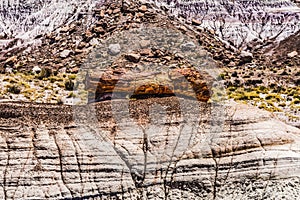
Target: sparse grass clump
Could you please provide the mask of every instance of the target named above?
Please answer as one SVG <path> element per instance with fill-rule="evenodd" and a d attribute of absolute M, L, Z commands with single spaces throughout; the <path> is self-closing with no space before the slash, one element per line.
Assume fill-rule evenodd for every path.
<path fill-rule="evenodd" d="M 18 86 L 14 85 L 9 85 L 5 86 L 7 87 L 7 92 L 15 94 L 20 94 L 21 90 Z"/>
<path fill-rule="evenodd" d="M 66 80 L 65 83 L 65 89 L 68 91 L 72 91 L 74 87 L 74 82 L 73 81 L 69 79 L 70 80 Z"/>

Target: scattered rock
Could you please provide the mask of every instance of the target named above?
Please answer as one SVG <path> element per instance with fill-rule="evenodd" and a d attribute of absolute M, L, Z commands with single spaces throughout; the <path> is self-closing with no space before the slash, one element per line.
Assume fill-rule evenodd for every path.
<path fill-rule="evenodd" d="M 197 26 L 201 25 L 201 21 L 200 21 L 196 19 L 192 19 L 192 25 L 196 25 Z"/>
<path fill-rule="evenodd" d="M 110 44 L 108 48 L 108 53 L 113 56 L 115 56 L 119 54 L 121 50 L 121 48 L 119 44 Z"/>
<path fill-rule="evenodd" d="M 7 59 L 6 59 L 5 63 L 9 65 L 16 62 L 17 61 L 17 57 L 15 56 L 13 56 L 11 57 Z"/>
<path fill-rule="evenodd" d="M 69 26 L 64 26 L 66 27 L 62 27 L 60 30 L 61 33 L 64 33 L 69 32 L 70 28 Z"/>
<path fill-rule="evenodd" d="M 297 51 L 293 51 L 289 53 L 286 55 L 290 58 L 292 58 L 298 55 L 298 52 Z"/>
<path fill-rule="evenodd" d="M 253 54 L 249 52 L 243 51 L 242 51 L 240 55 L 240 60 L 241 58 L 240 63 L 241 64 L 243 64 L 251 62 L 253 58 Z"/>
<path fill-rule="evenodd" d="M 62 74 L 66 73 L 67 70 L 66 67 L 64 67 L 58 70 L 59 72 L 60 73 L 64 73 Z"/>
<path fill-rule="evenodd" d="M 147 6 L 145 5 L 143 5 L 139 7 L 139 11 L 144 12 L 148 11 L 147 10 Z"/>
<path fill-rule="evenodd" d="M 106 11 L 102 10 L 100 12 L 100 16 L 102 19 L 105 15 L 105 12 Z"/>
<path fill-rule="evenodd" d="M 70 55 L 72 51 L 70 50 L 63 50 L 60 54 L 61 59 L 62 58 L 65 58 L 69 56 Z"/>
<path fill-rule="evenodd" d="M 101 27 L 96 27 L 93 29 L 95 33 L 101 34 L 105 33 L 105 30 Z"/>
<path fill-rule="evenodd" d="M 16 62 L 17 60 L 17 56 L 13 56 L 7 59 L 6 60 L 5 62 L 8 63 L 12 62 Z"/>
<path fill-rule="evenodd" d="M 196 45 L 192 42 L 188 42 L 181 45 L 182 52 L 183 51 L 191 51 L 195 49 L 196 47 Z"/>
<path fill-rule="evenodd" d="M 133 62 L 137 63 L 138 61 L 139 63 L 140 57 L 140 56 L 141 55 L 132 53 L 130 54 L 125 55 L 125 58 L 130 61 Z"/>
<path fill-rule="evenodd" d="M 136 13 L 136 17 L 139 18 L 140 18 L 144 16 L 144 14 L 142 13 Z M 137 19 L 139 20 L 141 19 Z"/>
<path fill-rule="evenodd" d="M 88 29 L 85 33 L 85 35 L 87 38 L 91 38 L 93 35 L 93 33 L 89 30 Z"/>
<path fill-rule="evenodd" d="M 87 43 L 85 42 L 80 42 L 78 45 L 78 49 L 81 49 L 87 46 Z"/>
<path fill-rule="evenodd" d="M 237 66 L 235 62 L 231 61 L 228 65 L 228 67 L 233 67 Z"/>
<path fill-rule="evenodd" d="M 73 73 L 77 74 L 79 72 L 79 68 L 77 67 L 75 67 L 71 69 L 70 72 Z"/>
<path fill-rule="evenodd" d="M 5 32 L 1 32 L 0 35 L 0 39 L 7 39 L 7 34 Z"/>
<path fill-rule="evenodd" d="M 40 67 L 36 66 L 34 66 L 32 70 L 32 72 L 36 74 L 40 73 L 42 69 Z"/>
<path fill-rule="evenodd" d="M 95 46 L 99 45 L 99 41 L 95 38 L 91 39 L 91 41 L 89 43 L 90 45 Z"/>
<path fill-rule="evenodd" d="M 145 55 L 150 56 L 152 56 L 152 52 L 151 49 L 143 49 L 140 51 L 140 55 L 145 56 Z"/>
<path fill-rule="evenodd" d="M 13 72 L 13 68 L 9 67 L 6 67 L 5 70 L 5 72 L 10 74 L 11 73 Z"/>
<path fill-rule="evenodd" d="M 145 48 L 149 47 L 151 43 L 150 40 L 141 40 L 140 42 L 140 46 L 141 48 Z"/>
<path fill-rule="evenodd" d="M 120 8 L 117 8 L 113 10 L 113 14 L 119 13 L 121 11 Z"/>
<path fill-rule="evenodd" d="M 74 53 L 75 51 L 75 54 L 80 54 L 84 52 L 84 50 L 79 49 L 75 49 Z"/>
<path fill-rule="evenodd" d="M 215 31 L 213 29 L 209 29 L 208 31 L 211 35 L 215 35 Z"/>
<path fill-rule="evenodd" d="M 188 31 L 186 30 L 188 29 L 184 26 L 179 26 L 178 29 L 184 32 Z"/>

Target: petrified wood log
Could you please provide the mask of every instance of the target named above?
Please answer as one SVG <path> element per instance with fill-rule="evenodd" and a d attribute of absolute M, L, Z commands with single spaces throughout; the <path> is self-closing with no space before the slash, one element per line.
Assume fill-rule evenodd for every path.
<path fill-rule="evenodd" d="M 209 86 L 206 82 L 203 77 L 199 72 L 192 68 L 186 68 L 184 69 L 170 69 L 167 74 L 161 73 L 155 73 L 147 72 L 139 73 L 138 78 L 135 74 L 128 72 L 108 71 L 100 75 L 94 74 L 92 76 L 87 84 L 91 89 L 96 88 L 96 99 L 103 100 L 108 100 L 104 97 L 113 94 L 121 97 L 129 93 L 127 91 L 133 91 L 131 98 L 142 98 L 157 97 L 176 96 L 193 97 L 195 96 L 197 100 L 206 102 L 211 96 L 211 94 Z"/>
<path fill-rule="evenodd" d="M 133 55 L 140 57 L 137 62 L 133 62 L 131 59 L 127 59 L 129 54 L 123 54 L 111 63 L 102 68 L 98 66 L 101 61 L 94 58 L 91 69 L 86 70 L 87 74 L 84 86 L 90 92 L 89 99 L 99 101 L 117 98 L 120 99 L 129 98 L 140 99 L 152 97 L 161 97 L 176 96 L 194 99 L 200 101 L 207 102 L 212 97 L 212 86 L 215 81 L 216 77 L 213 77 L 209 74 L 207 69 L 192 65 L 189 61 L 175 54 L 158 50 L 148 49 L 145 50 L 149 51 L 147 55 L 142 54 L 145 49 L 138 49 Z M 209 66 L 208 61 L 203 58 L 197 65 L 205 64 L 205 68 Z"/>
<path fill-rule="evenodd" d="M 123 107 L 124 100 L 108 101 L 78 107 L 16 103 L 0 103 L 0 112 L 0 195 L 0 199 L 168 199 L 298 199 L 300 195 L 299 190 L 300 160 L 300 130 L 274 119 L 273 114 L 244 105 L 229 102 L 223 109 L 224 120 L 219 120 L 221 129 L 212 129 L 213 124 L 218 122 L 212 113 L 212 105 L 204 102 L 198 102 L 199 107 L 195 107 L 195 102 L 174 97 L 134 100 L 128 102 L 130 118 L 119 118 L 119 114 L 126 111 Z M 184 113 L 180 107 L 192 108 L 190 113 Z M 91 117 L 93 111 L 95 118 Z"/>

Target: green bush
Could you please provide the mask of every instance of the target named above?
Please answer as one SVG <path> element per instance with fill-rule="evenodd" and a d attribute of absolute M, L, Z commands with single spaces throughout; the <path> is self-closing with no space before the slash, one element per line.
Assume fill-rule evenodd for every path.
<path fill-rule="evenodd" d="M 272 100 L 273 99 L 279 101 L 282 99 L 280 95 L 279 94 L 271 93 L 272 94 L 268 94 L 265 98 L 267 100 Z"/>
<path fill-rule="evenodd" d="M 7 85 L 7 92 L 9 92 L 15 94 L 20 94 L 21 90 L 18 86 L 14 85 Z"/>
<path fill-rule="evenodd" d="M 42 80 L 51 76 L 52 72 L 52 70 L 48 68 L 43 68 L 39 74 L 37 76 L 38 79 Z"/>
<path fill-rule="evenodd" d="M 69 79 L 70 80 L 65 81 L 65 89 L 69 91 L 72 91 L 74 87 L 74 82 L 73 81 Z"/>

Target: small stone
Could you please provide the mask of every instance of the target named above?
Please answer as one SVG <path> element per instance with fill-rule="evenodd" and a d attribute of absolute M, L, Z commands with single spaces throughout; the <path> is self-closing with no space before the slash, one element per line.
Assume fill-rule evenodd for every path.
<path fill-rule="evenodd" d="M 201 21 L 200 21 L 196 19 L 192 19 L 192 25 L 196 25 L 197 26 L 201 25 Z"/>
<path fill-rule="evenodd" d="M 133 62 L 137 63 L 138 61 L 139 63 L 140 57 L 140 56 L 141 55 L 132 53 L 130 54 L 125 55 L 125 58 L 130 61 Z"/>
<path fill-rule="evenodd" d="M 166 60 L 166 61 L 170 61 L 172 59 L 171 56 L 166 56 L 162 58 Z"/>
<path fill-rule="evenodd" d="M 86 47 L 87 43 L 83 42 L 80 42 L 78 46 L 78 49 L 82 49 L 82 48 Z"/>
<path fill-rule="evenodd" d="M 67 70 L 66 67 L 62 67 L 64 68 L 61 68 L 57 71 L 60 73 L 66 73 Z"/>
<path fill-rule="evenodd" d="M 70 28 L 69 26 L 64 26 L 66 27 L 62 27 L 60 30 L 61 33 L 64 33 L 69 32 Z"/>
<path fill-rule="evenodd" d="M 183 51 L 190 51 L 195 49 L 196 47 L 196 45 L 192 42 L 188 42 L 186 43 L 181 45 L 182 52 Z"/>
<path fill-rule="evenodd" d="M 10 64 L 16 62 L 17 61 L 17 57 L 15 56 L 13 56 L 9 58 L 5 61 L 6 64 Z"/>
<path fill-rule="evenodd" d="M 147 10 L 147 6 L 145 5 L 143 5 L 139 7 L 139 11 L 144 12 L 148 11 Z"/>
<path fill-rule="evenodd" d="M 253 58 L 253 57 L 252 53 L 244 51 L 242 51 L 240 55 L 242 64 L 251 62 Z"/>
<path fill-rule="evenodd" d="M 35 66 L 34 68 L 33 66 L 32 72 L 36 74 L 40 73 L 41 72 L 41 68 L 37 66 Z"/>
<path fill-rule="evenodd" d="M 5 72 L 11 74 L 13 72 L 13 68 L 10 67 L 6 67 L 5 70 Z"/>
<path fill-rule="evenodd" d="M 215 35 L 215 31 L 213 29 L 209 29 L 208 31 L 211 35 Z"/>
<path fill-rule="evenodd" d="M 120 8 L 117 8 L 113 10 L 113 14 L 119 13 L 121 11 Z"/>
<path fill-rule="evenodd" d="M 149 47 L 151 43 L 150 40 L 141 40 L 140 42 L 140 46 L 141 48 L 145 48 Z"/>
<path fill-rule="evenodd" d="M 79 72 L 79 68 L 77 67 L 75 67 L 71 69 L 70 72 L 73 73 L 78 73 Z"/>
<path fill-rule="evenodd" d="M 231 61 L 228 65 L 228 67 L 234 67 L 238 65 L 235 63 L 235 62 Z"/>
<path fill-rule="evenodd" d="M 7 34 L 3 32 L 1 32 L 0 35 L 0 39 L 6 39 L 7 38 Z"/>
<path fill-rule="evenodd" d="M 85 33 L 86 37 L 88 37 L 88 38 L 92 36 L 93 35 L 90 30 L 87 30 Z"/>
<path fill-rule="evenodd" d="M 151 49 L 143 49 L 140 51 L 140 55 L 144 56 L 147 55 L 151 55 L 152 57 L 152 54 Z"/>
<path fill-rule="evenodd" d="M 60 54 L 61 59 L 62 58 L 65 58 L 69 56 L 70 55 L 72 51 L 70 50 L 63 50 Z"/>
<path fill-rule="evenodd" d="M 95 27 L 94 30 L 94 32 L 101 34 L 105 33 L 105 30 L 101 27 Z"/>
<path fill-rule="evenodd" d="M 108 53 L 113 56 L 115 56 L 119 54 L 121 50 L 121 48 L 119 44 L 110 44 L 108 48 Z"/>
<path fill-rule="evenodd" d="M 174 55 L 176 59 L 183 59 L 185 57 L 181 54 L 179 53 L 177 53 Z"/>
<path fill-rule="evenodd" d="M 139 18 L 144 16 L 144 14 L 142 13 L 136 13 L 136 17 Z"/>
<path fill-rule="evenodd" d="M 90 45 L 95 46 L 99 45 L 99 41 L 95 38 L 91 39 L 91 41 L 89 43 Z"/>
<path fill-rule="evenodd" d="M 106 11 L 102 10 L 100 12 L 100 16 L 102 19 L 105 15 L 105 12 Z"/>
<path fill-rule="evenodd" d="M 113 11 L 110 9 L 105 12 L 110 15 L 110 13 L 111 15 Z"/>
<path fill-rule="evenodd" d="M 188 29 L 184 26 L 179 26 L 179 30 L 183 31 L 184 32 L 188 31 L 186 30 Z"/>
<path fill-rule="evenodd" d="M 297 51 L 293 51 L 289 53 L 286 55 L 290 58 L 292 58 L 298 55 L 298 52 Z"/>
<path fill-rule="evenodd" d="M 84 52 L 83 50 L 79 49 L 75 49 L 75 54 L 80 54 Z"/>

